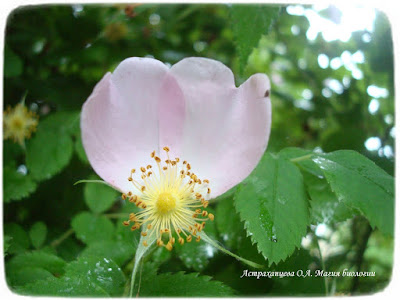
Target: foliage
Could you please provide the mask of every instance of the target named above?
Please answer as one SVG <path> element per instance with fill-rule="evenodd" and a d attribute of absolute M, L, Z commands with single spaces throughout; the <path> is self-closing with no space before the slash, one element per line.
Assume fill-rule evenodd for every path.
<path fill-rule="evenodd" d="M 24 147 L 7 140 L 3 142 L 4 244 L 6 279 L 9 287 L 19 294 L 55 296 L 129 296 L 132 275 L 135 268 L 134 296 L 288 296 L 373 293 L 384 288 L 390 280 L 393 260 L 394 200 L 394 104 L 393 61 L 390 26 L 385 16 L 377 11 L 373 30 L 355 30 L 348 41 L 326 41 L 320 33 L 315 39 L 307 38 L 310 21 L 304 14 L 294 15 L 287 6 L 259 5 L 142 4 L 137 6 L 124 4 L 108 6 L 88 5 L 56 5 L 21 7 L 11 13 L 7 22 L 4 55 L 4 107 L 17 105 L 26 92 L 25 105 L 39 116 L 39 126 Z M 184 57 L 203 56 L 219 60 L 232 69 L 238 85 L 255 72 L 266 73 L 271 79 L 272 127 L 268 148 L 257 167 L 241 184 L 209 203 L 216 220 L 205 228 L 208 239 L 176 246 L 170 253 L 164 248 L 143 248 L 139 232 L 133 232 L 121 224 L 136 207 L 131 203 L 122 201 L 117 192 L 107 185 L 94 183 L 98 180 L 88 161 L 82 143 L 79 125 L 79 113 L 83 103 L 103 75 L 128 56 L 151 56 L 172 65 Z M 375 272 L 375 277 L 304 278 L 300 277 L 241 277 L 244 271 L 294 272 L 301 270 L 341 272 L 345 270 Z M 337 21 L 338 10 L 330 6 L 324 10 L 314 11 L 328 20 Z M 344 59 L 362 53 L 363 60 L 346 66 Z M 373 86 L 386 90 L 386 95 L 376 95 L 370 91 Z M 325 54 L 329 62 L 326 68 L 318 62 Z M 378 142 L 378 146 L 369 147 L 370 138 Z M 134 264 L 135 255 L 141 258 L 140 264 Z"/>

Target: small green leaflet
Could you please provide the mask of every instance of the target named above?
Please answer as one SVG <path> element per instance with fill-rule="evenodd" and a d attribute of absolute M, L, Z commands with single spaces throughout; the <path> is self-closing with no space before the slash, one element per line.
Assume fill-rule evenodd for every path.
<path fill-rule="evenodd" d="M 39 248 L 42 246 L 46 239 L 47 233 L 47 226 L 42 222 L 36 222 L 30 229 L 29 234 L 32 244 L 35 248 Z"/>
<path fill-rule="evenodd" d="M 236 44 L 237 52 L 239 56 L 240 68 L 242 73 L 247 63 L 248 58 L 254 48 L 258 46 L 258 42 L 263 34 L 267 34 L 274 20 L 277 16 L 280 8 L 267 5 L 261 5 L 259 4 L 247 5 L 236 4 L 232 6 L 231 12 L 232 18 L 232 28 Z"/>
<path fill-rule="evenodd" d="M 114 232 L 114 225 L 109 219 L 104 216 L 100 216 L 93 214 L 89 212 L 83 212 L 74 216 L 72 220 L 71 225 L 75 232 L 78 239 L 79 239 L 86 244 L 91 244 L 101 240 L 111 240 Z"/>
<path fill-rule="evenodd" d="M 28 196 L 35 191 L 37 187 L 37 183 L 33 180 L 29 174 L 27 175 L 20 173 L 14 168 L 9 166 L 5 166 L 3 170 L 4 182 L 4 202 L 8 203 L 12 200 L 20 200 Z"/>
<path fill-rule="evenodd" d="M 28 170 L 33 178 L 38 181 L 48 179 L 60 172 L 63 168 L 67 166 L 73 154 L 73 145 L 72 134 L 75 123 L 79 121 L 79 112 L 57 112 L 52 114 L 44 119 L 39 121 L 39 125 L 36 133 L 31 140 L 27 142 L 26 162 Z M 42 146 L 46 144 L 46 148 Z"/>
<path fill-rule="evenodd" d="M 166 273 L 148 277 L 143 279 L 138 296 L 145 297 L 219 297 L 233 295 L 234 291 L 229 287 L 218 281 L 211 280 L 211 277 L 207 276 L 200 276 L 196 273 L 186 274 L 183 271 L 175 274 Z"/>
<path fill-rule="evenodd" d="M 394 179 L 371 161 L 357 152 L 348 150 L 341 150 L 316 157 L 312 160 L 319 165 L 332 188 L 339 200 L 351 207 L 360 211 L 369 221 L 372 227 L 377 227 L 385 234 L 393 236 L 394 226 Z"/>
<path fill-rule="evenodd" d="M 300 244 L 303 236 L 305 236 L 309 222 L 308 202 L 304 187 L 303 178 L 298 168 L 288 160 L 266 153 L 256 168 L 251 174 L 239 187 L 234 199 L 236 208 L 245 224 L 246 229 L 252 240 L 256 242 L 258 249 L 271 264 L 286 259 Z"/>

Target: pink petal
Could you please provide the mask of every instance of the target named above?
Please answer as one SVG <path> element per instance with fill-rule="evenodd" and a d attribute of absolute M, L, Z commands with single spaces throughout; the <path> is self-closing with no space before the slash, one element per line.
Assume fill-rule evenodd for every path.
<path fill-rule="evenodd" d="M 177 81 L 183 93 L 185 100 L 185 117 L 181 139 L 175 138 L 179 142 L 177 146 L 181 158 L 190 161 L 193 170 L 200 179 L 209 179 L 213 198 L 223 193 L 240 182 L 250 174 L 259 161 L 267 146 L 270 131 L 271 119 L 271 109 L 270 100 L 266 92 L 270 90 L 269 78 L 263 74 L 254 75 L 238 88 L 235 87 L 233 73 L 221 63 L 213 60 L 202 58 L 187 58 L 174 65 L 170 71 Z M 161 114 L 162 123 L 168 123 Z M 171 149 L 175 149 L 175 144 L 168 145 Z"/>
<path fill-rule="evenodd" d="M 158 121 L 159 100 L 161 96 L 161 87 L 164 83 L 168 69 L 164 64 L 154 59 L 130 58 L 121 62 L 112 75 L 108 72 L 98 84 L 82 108 L 81 121 L 82 139 L 85 150 L 92 167 L 101 178 L 124 193 L 133 187 L 127 179 L 130 175 L 130 170 L 153 162 L 150 157 L 150 153 L 154 150 L 159 151 L 159 128 Z"/>

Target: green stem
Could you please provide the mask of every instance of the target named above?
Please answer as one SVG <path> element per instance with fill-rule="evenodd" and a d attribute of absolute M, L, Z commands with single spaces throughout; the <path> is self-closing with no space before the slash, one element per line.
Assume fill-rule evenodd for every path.
<path fill-rule="evenodd" d="M 265 267 L 264 266 L 251 261 L 243 258 L 231 252 L 220 245 L 214 240 L 206 235 L 204 231 L 203 230 L 200 234 L 201 238 L 206 242 L 213 246 L 214 247 L 227 254 L 248 265 L 252 267 L 261 269 Z"/>
<path fill-rule="evenodd" d="M 134 267 L 132 271 L 131 278 L 131 283 L 130 287 L 129 298 L 132 298 L 133 294 L 134 284 L 137 271 L 137 270 L 139 263 L 136 263 L 135 261 Z"/>
<path fill-rule="evenodd" d="M 324 260 L 322 256 L 322 252 L 319 244 L 319 240 L 317 238 L 317 246 L 319 253 L 321 265 L 323 270 L 326 271 L 327 271 L 326 269 Z M 325 295 L 328 296 L 329 292 L 328 285 L 328 277 L 324 276 Z"/>
<path fill-rule="evenodd" d="M 310 158 L 315 154 L 313 153 L 311 154 L 310 154 L 294 158 L 290 159 L 291 162 L 298 162 L 309 159 Z"/>
<path fill-rule="evenodd" d="M 71 228 L 64 233 L 57 239 L 53 241 L 50 245 L 51 247 L 55 248 L 59 245 L 66 239 L 71 235 L 73 234 L 74 230 Z"/>

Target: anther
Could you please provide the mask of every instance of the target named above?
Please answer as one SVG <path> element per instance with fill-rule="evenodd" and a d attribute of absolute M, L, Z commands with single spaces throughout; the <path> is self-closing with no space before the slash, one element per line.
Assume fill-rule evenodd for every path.
<path fill-rule="evenodd" d="M 201 209 L 197 209 L 194 211 L 198 214 L 200 214 L 202 210 Z"/>
<path fill-rule="evenodd" d="M 209 180 L 205 179 L 204 178 L 203 182 L 208 184 L 209 182 Z"/>
<path fill-rule="evenodd" d="M 160 158 L 156 156 L 155 158 L 154 156 L 155 161 L 158 163 L 162 162 L 161 161 L 161 159 Z"/>
<path fill-rule="evenodd" d="M 169 241 L 165 247 L 168 251 L 171 251 L 173 247 L 171 243 Z"/>
<path fill-rule="evenodd" d="M 140 168 L 142 172 L 145 172 L 147 170 L 143 167 Z"/>
<path fill-rule="evenodd" d="M 208 213 L 208 217 L 212 222 L 214 220 L 214 216 L 211 212 L 209 215 Z"/>
<path fill-rule="evenodd" d="M 123 225 L 125 226 L 129 226 L 130 222 L 128 221 L 123 221 Z"/>
<path fill-rule="evenodd" d="M 141 232 L 141 234 L 143 237 L 147 236 L 147 232 Z"/>
<path fill-rule="evenodd" d="M 129 176 L 128 181 L 132 181 L 133 179 L 134 178 L 130 177 Z"/>
<path fill-rule="evenodd" d="M 151 158 L 154 158 L 155 156 L 155 152 L 154 150 L 151 154 Z"/>
<path fill-rule="evenodd" d="M 188 162 L 187 167 L 187 169 L 190 170 L 191 168 L 190 164 Z"/>
<path fill-rule="evenodd" d="M 209 194 L 211 193 L 211 189 L 209 187 L 207 190 L 208 195 Z"/>
<path fill-rule="evenodd" d="M 133 195 L 129 200 L 129 202 L 134 203 L 136 202 L 138 198 L 137 195 Z"/>
<path fill-rule="evenodd" d="M 178 240 L 179 244 L 183 245 L 184 243 L 184 239 L 181 237 L 180 236 Z"/>
<path fill-rule="evenodd" d="M 147 247 L 148 246 L 147 241 L 143 241 L 143 246 Z"/>
<path fill-rule="evenodd" d="M 170 150 L 168 147 L 164 147 L 163 150 L 167 152 L 171 151 Z"/>
<path fill-rule="evenodd" d="M 134 213 L 130 213 L 129 218 L 129 220 L 133 222 L 136 221 L 136 215 Z"/>
<path fill-rule="evenodd" d="M 132 196 L 132 192 L 130 190 L 127 195 L 130 197 Z"/>
<path fill-rule="evenodd" d="M 147 224 L 147 229 L 149 229 L 149 231 L 152 227 L 152 225 L 150 223 L 148 226 Z"/>
<path fill-rule="evenodd" d="M 175 158 L 175 160 L 177 163 L 181 160 L 179 158 Z"/>
<path fill-rule="evenodd" d="M 145 186 L 142 186 L 141 189 L 142 192 L 146 191 L 145 190 Z"/>
<path fill-rule="evenodd" d="M 197 236 L 196 241 L 197 242 L 199 242 L 201 238 L 200 236 L 201 235 Z"/>
<path fill-rule="evenodd" d="M 151 165 L 146 165 L 148 166 L 145 168 L 149 169 L 153 167 Z"/>
<path fill-rule="evenodd" d="M 162 245 L 163 247 L 163 240 L 162 242 L 161 238 L 157 240 L 157 245 L 161 247 Z"/>
<path fill-rule="evenodd" d="M 205 208 L 208 206 L 209 202 L 208 201 L 204 201 L 203 206 Z"/>
<path fill-rule="evenodd" d="M 165 165 L 163 168 L 163 170 L 167 170 L 168 169 Z"/>
<path fill-rule="evenodd" d="M 122 194 L 121 197 L 124 201 L 126 198 L 126 194 Z"/>
<path fill-rule="evenodd" d="M 152 172 L 150 170 L 147 175 L 149 178 L 150 176 L 151 174 L 152 176 Z"/>
<path fill-rule="evenodd" d="M 204 210 L 202 213 L 202 216 L 205 217 L 207 216 L 208 212 Z"/>
<path fill-rule="evenodd" d="M 186 240 L 189 244 L 192 240 L 192 236 L 190 234 L 189 236 L 187 236 Z"/>
<path fill-rule="evenodd" d="M 188 163 L 187 162 L 185 159 L 183 162 L 184 165 Z"/>
<path fill-rule="evenodd" d="M 133 169 L 131 170 L 131 174 L 135 173 L 136 171 L 137 170 Z"/>

